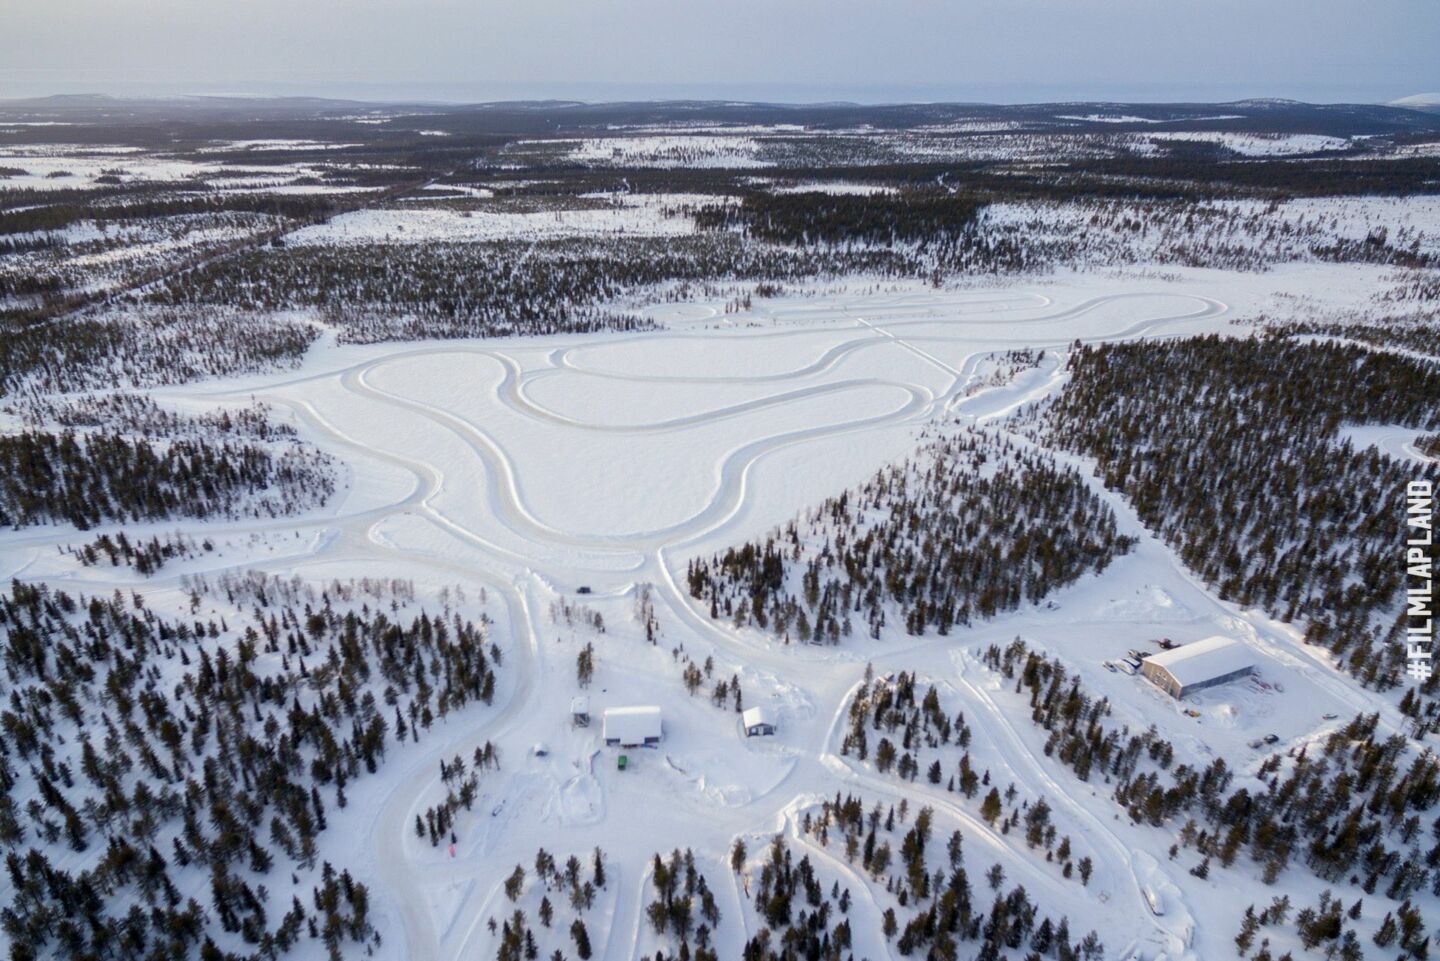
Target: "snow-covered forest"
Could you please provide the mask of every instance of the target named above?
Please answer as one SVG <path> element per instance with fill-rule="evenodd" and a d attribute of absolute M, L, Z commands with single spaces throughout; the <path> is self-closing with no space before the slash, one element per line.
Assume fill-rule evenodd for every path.
<path fill-rule="evenodd" d="M 225 961 L 328 958 L 655 961 L 1180 961 L 1428 958 L 1440 899 L 1440 681 L 1411 677 L 1423 495 L 1440 477 L 1440 114 L 1412 107 L 1252 102 L 1181 105 L 365 104 L 347 101 L 96 101 L 82 97 L 0 103 L 0 948 L 16 961 L 189 958 Z"/>

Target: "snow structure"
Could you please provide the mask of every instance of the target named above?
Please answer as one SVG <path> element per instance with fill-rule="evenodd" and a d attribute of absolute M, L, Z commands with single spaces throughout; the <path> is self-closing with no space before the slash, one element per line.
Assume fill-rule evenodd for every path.
<path fill-rule="evenodd" d="M 658 745 L 662 732 L 661 709 L 657 706 L 630 706 L 605 709 L 603 717 L 603 738 L 607 746 L 629 747 Z"/>
<path fill-rule="evenodd" d="M 742 714 L 742 727 L 747 737 L 764 736 L 774 735 L 776 730 L 775 718 L 772 713 L 762 707 L 752 707 L 745 710 Z"/>
<path fill-rule="evenodd" d="M 1177 699 L 1196 691 L 1218 685 L 1255 672 L 1255 660 L 1247 647 L 1236 639 L 1220 635 L 1217 635 L 1148 657 L 1142 663 L 1141 672 L 1150 681 Z"/>

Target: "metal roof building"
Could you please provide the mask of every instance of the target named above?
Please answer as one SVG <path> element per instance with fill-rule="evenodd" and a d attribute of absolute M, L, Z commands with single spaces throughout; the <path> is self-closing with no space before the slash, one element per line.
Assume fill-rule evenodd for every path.
<path fill-rule="evenodd" d="M 1141 662 L 1141 673 L 1154 684 L 1176 698 L 1251 674 L 1255 669 L 1255 660 L 1248 646 L 1233 638 L 1217 635 L 1150 656 Z"/>
<path fill-rule="evenodd" d="M 662 734 L 661 709 L 657 706 L 608 707 L 603 714 L 603 740 L 606 745 L 623 747 L 646 746 L 658 744 Z"/>

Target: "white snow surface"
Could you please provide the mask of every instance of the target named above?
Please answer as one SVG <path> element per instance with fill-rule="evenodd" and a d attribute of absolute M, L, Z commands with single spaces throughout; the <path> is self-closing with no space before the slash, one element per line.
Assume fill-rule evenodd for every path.
<path fill-rule="evenodd" d="M 79 148 L 68 145 L 0 145 L 0 167 L 17 169 L 24 172 L 0 178 L 0 189 L 24 189 L 42 191 L 89 189 L 101 184 L 100 176 L 117 176 L 122 183 L 143 182 L 171 183 L 200 182 L 223 191 L 302 193 L 331 193 L 373 189 L 320 183 L 317 179 L 329 165 L 300 163 L 249 165 L 237 161 L 236 154 L 244 155 L 245 149 L 203 149 L 196 152 L 208 159 L 175 156 L 124 146 L 100 146 Z M 287 148 L 266 148 L 300 150 L 300 145 Z"/>
<path fill-rule="evenodd" d="M 288 236 L 292 245 L 311 246 L 340 244 L 458 242 L 511 239 L 539 240 L 566 237 L 630 236 L 679 236 L 695 233 L 692 219 L 680 213 L 669 217 L 666 212 L 689 204 L 714 203 L 717 198 L 676 194 L 619 195 L 608 207 L 521 213 L 484 210 L 462 210 L 424 206 L 365 209 L 343 214 L 324 223 L 306 227 Z"/>
<path fill-rule="evenodd" d="M 781 185 L 772 188 L 771 192 L 778 194 L 807 193 L 822 193 L 832 195 L 871 196 L 896 193 L 896 189 L 885 185 L 838 181 L 823 181 Z"/>
<path fill-rule="evenodd" d="M 549 150 L 558 145 L 566 160 L 596 165 L 645 166 L 660 168 L 755 168 L 771 166 L 759 157 L 760 141 L 754 137 L 729 134 L 677 134 L 673 135 L 590 138 L 567 142 L 543 141 L 521 141 L 506 149 L 523 150 L 535 144 Z"/>
<path fill-rule="evenodd" d="M 1346 150 L 1351 142 L 1344 138 L 1312 134 L 1270 134 L 1200 131 L 1166 131 L 1143 135 L 1148 139 L 1162 141 L 1190 141 L 1215 143 L 1248 157 L 1269 157 Z"/>
<path fill-rule="evenodd" d="M 395 749 L 375 776 L 353 783 L 323 838 L 321 854 L 371 886 L 382 959 L 493 957 L 496 942 L 485 923 L 515 909 L 499 890 L 514 864 L 531 864 L 540 845 L 560 857 L 604 847 L 612 881 L 586 916 L 597 959 L 633 960 L 658 944 L 643 917 L 651 854 L 692 848 L 721 905 L 720 956 L 734 958 L 757 920 L 727 862 L 733 838 L 748 837 L 753 856 L 781 832 L 852 893 L 857 956 L 896 957 L 878 922 L 892 896 L 797 830 L 804 813 L 841 790 L 875 801 L 933 805 L 939 838 L 962 828 L 973 878 L 995 861 L 1053 916 L 1068 915 L 1077 936 L 1095 927 L 1112 957 L 1203 959 L 1230 956 L 1239 904 L 1268 902 L 1274 893 L 1245 859 L 1203 881 L 1162 856 L 1174 832 L 1117 819 L 1105 785 L 1081 783 L 1048 757 L 1024 699 L 987 672 L 974 655 L 1016 637 L 1059 658 L 1133 730 L 1154 724 L 1192 766 L 1220 757 L 1250 776 L 1262 757 L 1246 745 L 1261 732 L 1303 745 L 1332 726 L 1321 715 L 1377 710 L 1393 726 L 1399 713 L 1351 683 L 1293 627 L 1216 599 L 1142 526 L 1123 498 L 1090 481 L 1140 543 L 1134 552 L 1040 604 L 939 637 L 910 638 L 899 629 L 832 648 L 793 647 L 710 618 L 684 591 L 685 562 L 757 536 L 917 449 L 920 432 L 955 423 L 1003 430 L 1005 415 L 1062 387 L 1070 344 L 1215 332 L 1248 336 L 1233 318 L 1362 302 L 1385 284 L 1381 268 L 1306 264 L 1250 274 L 1188 269 L 1115 271 L 946 288 L 870 278 L 801 288 L 726 314 L 725 299 L 649 305 L 666 329 L 655 333 L 315 347 L 300 370 L 155 390 L 158 403 L 195 410 L 257 398 L 285 412 L 304 436 L 346 463 L 344 490 L 324 510 L 296 519 L 127 525 L 131 538 L 174 530 L 217 540 L 217 553 L 170 565 L 148 581 L 107 567 L 81 568 L 57 549 L 101 534 L 53 528 L 0 532 L 0 573 L 92 594 L 136 590 L 156 609 L 189 610 L 180 575 L 246 568 L 317 579 L 375 575 L 412 578 L 423 596 L 460 583 L 469 594 L 484 589 L 506 659 L 496 704 L 450 715 L 421 745 Z M 838 754 L 849 698 L 870 662 L 877 673 L 915 671 L 972 720 L 975 761 L 1027 797 L 1046 796 L 1060 830 L 1097 864 L 1088 888 L 1061 878 L 1054 864 L 989 827 L 961 797 L 925 783 L 902 784 Z M 1239 639 L 1255 654 L 1260 679 L 1216 687 L 1177 704 L 1141 678 L 1108 672 L 1103 663 L 1166 636 L 1180 644 L 1220 633 Z M 437 762 L 492 740 L 505 758 L 472 811 L 459 812 L 455 856 L 414 836 L 415 815 L 444 797 Z M 664 739 L 656 750 L 632 751 L 626 772 L 599 740 L 599 727 L 571 728 L 570 700 L 583 692 L 597 721 L 606 708 L 653 703 L 664 712 Z M 765 708 L 779 723 L 776 737 L 745 739 L 736 714 L 681 686 L 682 655 L 742 682 L 746 706 Z M 590 217 L 595 231 L 666 222 L 642 202 Z M 1042 365 L 996 383 L 994 353 L 1025 346 L 1046 351 Z M 605 634 L 549 613 L 562 599 L 604 615 Z M 1285 887 L 1295 905 L 1314 903 L 1322 884 L 1292 868 Z M 596 646 L 596 676 L 584 692 L 575 684 L 575 655 L 588 642 Z M 651 596 L 660 629 L 652 645 L 636 613 L 641 594 Z M 404 210 L 406 233 L 463 229 Z M 349 236 L 374 235 L 389 221 L 359 218 Z M 540 897 L 532 878 L 518 904 L 532 912 Z M 319 942 L 305 942 L 295 957 L 320 957 Z"/>

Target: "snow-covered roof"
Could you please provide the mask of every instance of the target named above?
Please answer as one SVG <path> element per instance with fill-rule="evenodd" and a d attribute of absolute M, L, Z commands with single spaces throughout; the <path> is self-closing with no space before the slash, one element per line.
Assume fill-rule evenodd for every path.
<path fill-rule="evenodd" d="M 1147 663 L 1165 668 L 1180 684 L 1187 686 L 1254 666 L 1255 661 L 1248 646 L 1233 638 L 1217 635 L 1150 656 Z"/>
<path fill-rule="evenodd" d="M 764 724 L 774 727 L 775 721 L 773 716 L 766 708 L 757 706 L 746 709 L 742 714 L 742 725 L 747 730 L 757 725 Z"/>
<path fill-rule="evenodd" d="M 630 706 L 624 707 L 606 708 L 603 717 L 603 736 L 605 740 L 617 739 L 623 744 L 642 744 L 649 738 L 659 738 L 661 734 L 661 709 L 657 706 Z"/>
<path fill-rule="evenodd" d="M 582 695 L 573 697 L 570 706 L 570 710 L 573 715 L 589 715 L 589 697 Z"/>

